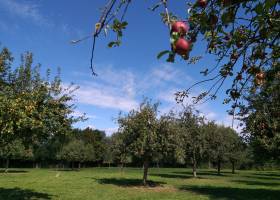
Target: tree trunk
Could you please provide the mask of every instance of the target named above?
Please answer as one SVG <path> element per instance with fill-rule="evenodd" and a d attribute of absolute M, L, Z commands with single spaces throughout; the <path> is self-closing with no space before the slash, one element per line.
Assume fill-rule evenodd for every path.
<path fill-rule="evenodd" d="M 125 164 L 121 163 L 121 172 L 123 172 L 124 165 Z"/>
<path fill-rule="evenodd" d="M 144 161 L 143 166 L 144 170 L 143 177 L 143 185 L 145 186 L 147 183 L 148 169 L 149 165 L 148 161 Z"/>
<path fill-rule="evenodd" d="M 79 161 L 78 166 L 79 170 L 81 167 L 81 163 Z"/>
<path fill-rule="evenodd" d="M 74 168 L 74 162 L 72 160 L 72 171 Z"/>
<path fill-rule="evenodd" d="M 197 176 L 196 167 L 197 169 L 197 163 L 196 158 L 195 151 L 193 151 L 193 159 L 192 157 L 193 165 L 193 177 L 196 178 Z"/>
<path fill-rule="evenodd" d="M 10 161 L 8 157 L 6 160 L 6 167 L 5 172 L 7 173 L 9 169 L 9 163 Z"/>
<path fill-rule="evenodd" d="M 235 162 L 234 161 L 230 162 L 232 163 L 232 174 L 235 174 Z"/>
<path fill-rule="evenodd" d="M 208 169 L 211 169 L 212 168 L 211 163 L 210 157 L 208 160 Z"/>
<path fill-rule="evenodd" d="M 221 165 L 221 161 L 219 159 L 217 165 L 218 171 L 218 175 L 220 175 Z"/>

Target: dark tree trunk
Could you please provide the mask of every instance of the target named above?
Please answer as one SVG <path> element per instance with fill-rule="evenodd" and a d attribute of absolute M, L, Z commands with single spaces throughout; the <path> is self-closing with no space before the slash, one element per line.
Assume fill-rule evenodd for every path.
<path fill-rule="evenodd" d="M 8 157 L 6 160 L 6 167 L 5 172 L 7 173 L 9 169 L 9 163 L 10 161 Z"/>
<path fill-rule="evenodd" d="M 208 169 L 211 169 L 212 168 L 211 163 L 210 157 L 208 160 Z"/>
<path fill-rule="evenodd" d="M 233 161 L 231 162 L 232 166 L 232 174 L 235 174 L 235 162 Z"/>
<path fill-rule="evenodd" d="M 221 167 L 221 162 L 222 161 L 218 160 L 217 167 L 218 171 L 218 175 L 220 175 Z"/>
<path fill-rule="evenodd" d="M 74 168 L 74 162 L 72 160 L 72 171 Z"/>
<path fill-rule="evenodd" d="M 143 166 L 143 172 L 144 170 L 143 175 L 143 185 L 146 185 L 147 184 L 147 180 L 148 172 L 149 162 L 148 161 L 144 161 Z"/>
<path fill-rule="evenodd" d="M 124 163 L 121 163 L 121 172 L 123 172 L 124 167 Z"/>
<path fill-rule="evenodd" d="M 193 158 L 192 159 L 193 163 L 192 161 L 193 167 L 193 177 L 196 178 L 197 176 L 197 170 L 196 172 L 197 167 L 197 163 L 196 158 L 195 151 L 193 151 Z"/>

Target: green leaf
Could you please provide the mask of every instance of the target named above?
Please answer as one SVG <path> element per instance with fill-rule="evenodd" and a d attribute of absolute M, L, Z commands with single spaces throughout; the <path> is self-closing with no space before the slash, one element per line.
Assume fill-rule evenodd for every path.
<path fill-rule="evenodd" d="M 108 46 L 110 48 L 118 46 L 120 46 L 120 43 L 122 42 L 118 41 L 113 41 L 109 43 Z"/>
<path fill-rule="evenodd" d="M 260 15 L 263 11 L 263 5 L 259 3 L 255 8 L 256 9 L 254 9 L 257 14 Z"/>
<path fill-rule="evenodd" d="M 171 53 L 170 51 L 168 59 L 165 61 L 169 62 L 174 63 L 175 59 L 175 55 L 172 51 Z"/>
<path fill-rule="evenodd" d="M 164 55 L 170 52 L 169 50 L 163 50 L 165 51 L 161 51 L 157 56 L 157 59 L 159 59 Z"/>

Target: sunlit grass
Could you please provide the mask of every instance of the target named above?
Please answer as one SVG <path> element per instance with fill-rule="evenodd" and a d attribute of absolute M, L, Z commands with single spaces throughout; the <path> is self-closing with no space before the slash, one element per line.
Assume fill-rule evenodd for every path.
<path fill-rule="evenodd" d="M 190 169 L 164 169 L 152 168 L 149 172 L 149 178 L 152 182 L 152 187 L 141 187 L 142 169 L 129 168 L 121 172 L 119 168 L 93 168 L 91 169 L 83 169 L 80 171 L 58 171 L 51 169 L 37 169 L 11 170 L 10 173 L 0 173 L 0 200 L 35 199 L 69 199 L 98 200 L 102 199 L 107 200 L 152 200 L 163 199 L 168 200 L 195 199 L 216 199 L 259 200 L 280 199 L 280 171 L 261 172 L 257 171 L 239 171 L 235 174 L 231 174 L 230 171 L 223 171 L 222 175 L 217 175 L 215 170 L 198 170 L 198 178 L 192 178 Z"/>

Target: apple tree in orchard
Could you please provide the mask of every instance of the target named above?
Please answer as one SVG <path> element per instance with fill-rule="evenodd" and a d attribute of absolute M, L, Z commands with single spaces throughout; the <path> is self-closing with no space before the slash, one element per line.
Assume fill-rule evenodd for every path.
<path fill-rule="evenodd" d="M 149 101 L 145 100 L 140 106 L 139 110 L 131 110 L 128 114 L 124 116 L 120 116 L 118 120 L 119 126 L 119 131 L 123 133 L 122 142 L 126 146 L 130 154 L 137 157 L 142 161 L 144 170 L 143 175 L 143 184 L 146 185 L 147 183 L 148 170 L 149 166 L 153 160 L 153 157 L 157 155 L 160 150 L 160 145 L 159 138 L 160 140 L 159 126 L 157 116 L 157 110 L 158 104 L 153 104 Z"/>
<path fill-rule="evenodd" d="M 183 153 L 182 156 L 186 163 L 189 159 L 191 160 L 193 177 L 197 177 L 197 168 L 198 162 L 201 158 L 204 152 L 204 134 L 203 129 L 204 121 L 204 117 L 199 116 L 199 113 L 195 111 L 192 107 L 185 107 L 184 109 L 179 115 L 178 123 L 179 127 L 179 132 L 178 130 L 179 137 L 178 144 L 179 148 L 181 148 Z"/>
<path fill-rule="evenodd" d="M 40 65 L 34 66 L 32 53 L 26 53 L 22 55 L 22 61 L 19 67 L 14 67 L 12 53 L 6 48 L 0 49 L 0 144 L 1 158 L 7 159 L 7 167 L 10 159 L 13 159 L 20 154 L 14 152 L 21 151 L 23 145 L 28 150 L 32 148 L 35 152 L 41 146 L 56 136 L 60 135 L 64 135 L 68 133 L 73 123 L 82 119 L 83 117 L 76 118 L 71 116 L 74 110 L 74 106 L 71 102 L 73 98 L 72 92 L 76 89 L 72 87 L 67 88 L 63 87 L 59 75 L 55 76 L 54 80 L 49 81 L 50 71 L 47 71 L 47 75 L 44 79 L 40 73 Z"/>

